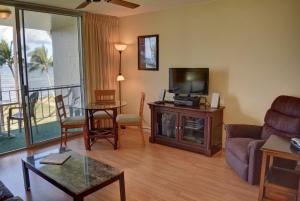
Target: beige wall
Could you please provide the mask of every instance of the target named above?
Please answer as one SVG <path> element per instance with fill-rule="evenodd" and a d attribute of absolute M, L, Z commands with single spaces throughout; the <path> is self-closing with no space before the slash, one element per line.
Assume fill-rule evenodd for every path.
<path fill-rule="evenodd" d="M 224 123 L 240 123 L 261 124 L 266 111 L 275 97 L 282 94 L 300 96 L 300 0 L 218 0 L 204 4 L 196 4 L 165 11 L 121 18 L 120 23 L 120 37 L 122 42 L 129 44 L 128 48 L 123 54 L 123 72 L 126 79 L 123 83 L 123 98 L 128 101 L 127 112 L 138 112 L 139 91 L 146 91 L 146 102 L 157 100 L 160 88 L 168 88 L 168 67 L 210 67 L 210 93 L 215 92 L 221 93 L 223 103 L 226 107 L 224 118 Z M 156 72 L 142 71 L 137 71 L 137 35 L 159 34 L 160 40 L 160 70 Z M 145 118 L 148 123 L 150 116 L 148 106 L 146 106 Z"/>

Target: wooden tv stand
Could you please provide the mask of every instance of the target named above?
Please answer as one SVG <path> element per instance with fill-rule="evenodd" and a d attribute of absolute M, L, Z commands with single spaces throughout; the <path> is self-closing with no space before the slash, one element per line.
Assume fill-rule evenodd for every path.
<path fill-rule="evenodd" d="M 222 149 L 222 136 L 223 114 L 224 107 L 220 107 L 219 109 L 213 109 L 209 107 L 201 106 L 196 108 L 179 106 L 175 106 L 174 104 L 166 103 L 160 104 L 152 103 L 148 103 L 151 110 L 151 136 L 148 140 L 152 143 L 157 143 L 204 154 L 210 156 Z"/>

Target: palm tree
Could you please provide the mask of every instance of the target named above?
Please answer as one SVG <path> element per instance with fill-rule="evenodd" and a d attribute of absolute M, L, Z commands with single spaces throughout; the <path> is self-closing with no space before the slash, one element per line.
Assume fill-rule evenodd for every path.
<path fill-rule="evenodd" d="M 9 47 L 8 43 L 4 40 L 1 40 L 0 45 L 0 66 L 2 66 L 6 64 L 9 67 L 14 78 L 15 80 L 16 78 L 15 76 L 14 61 L 12 47 L 12 41 Z"/>
<path fill-rule="evenodd" d="M 19 87 L 19 82 L 17 72 L 17 67 L 15 64 L 14 57 L 14 53 L 12 49 L 13 45 L 13 41 L 11 41 L 10 46 L 5 40 L 1 40 L 0 45 L 0 66 L 7 65 L 9 68 L 11 72 L 14 79 L 15 85 L 15 89 L 17 90 Z M 16 95 L 17 101 L 19 101 L 19 95 L 18 91 L 16 91 Z"/>
<path fill-rule="evenodd" d="M 15 85 L 15 89 L 18 89 L 19 83 L 18 84 L 18 79 L 16 76 L 17 73 L 16 72 L 17 69 L 15 68 L 14 61 L 13 51 L 12 50 L 13 43 L 12 41 L 9 47 L 9 43 L 2 39 L 0 43 L 0 66 L 7 65 L 9 68 L 11 72 L 14 79 Z M 3 109 L 1 106 L 0 110 L 1 118 L 1 125 L 5 125 L 3 123 L 4 118 L 3 113 Z M 0 100 L 2 100 L 2 93 L 1 78 L 1 74 L 0 76 Z M 16 92 L 16 96 L 18 103 L 19 101 L 19 94 L 17 90 Z M 3 129 L 5 128 L 0 128 Z"/>
<path fill-rule="evenodd" d="M 43 74 L 45 71 L 48 79 L 49 87 L 51 84 L 51 82 L 49 74 L 49 68 L 52 67 L 53 67 L 53 61 L 52 57 L 48 57 L 48 52 L 44 45 L 43 46 L 35 48 L 32 52 L 29 53 L 29 56 L 31 56 L 30 61 L 30 63 L 29 72 L 40 70 Z"/>

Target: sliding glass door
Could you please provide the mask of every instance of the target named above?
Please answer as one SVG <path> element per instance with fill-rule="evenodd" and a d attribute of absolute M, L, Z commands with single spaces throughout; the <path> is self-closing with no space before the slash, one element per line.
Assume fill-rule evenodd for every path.
<path fill-rule="evenodd" d="M 25 108 L 27 115 L 28 132 L 30 133 L 30 143 L 33 144 L 60 137 L 60 125 L 58 117 L 56 113 L 55 101 L 54 97 L 58 95 L 63 95 L 68 116 L 81 115 L 80 111 L 74 109 L 81 105 L 83 101 L 81 72 L 80 41 L 80 19 L 77 17 L 54 14 L 23 10 L 19 10 L 20 22 L 20 32 L 22 48 L 22 58 L 23 67 L 22 71 L 24 90 L 24 94 L 27 108 Z"/>
<path fill-rule="evenodd" d="M 0 19 L 0 154 L 3 153 L 19 149 L 26 147 L 26 137 L 23 118 L 22 107 L 23 106 L 20 88 L 20 84 L 19 67 L 17 58 L 17 39 L 16 28 L 15 11 L 14 7 L 4 7 L 12 13 L 8 17 Z"/>
<path fill-rule="evenodd" d="M 13 0 L 5 5 L 0 5 L 2 9 L 10 10 L 11 14 L 6 17 L 1 16 L 0 21 L 0 154 L 30 146 L 34 144 L 40 143 L 60 137 L 60 123 L 56 111 L 55 101 L 54 97 L 61 94 L 64 98 L 67 115 L 72 116 L 81 115 L 82 111 L 78 110 L 83 102 L 83 89 L 81 47 L 81 20 L 80 13 L 73 11 L 62 10 L 55 8 L 29 5 L 27 8 L 26 3 L 22 6 L 19 2 L 15 8 Z"/>

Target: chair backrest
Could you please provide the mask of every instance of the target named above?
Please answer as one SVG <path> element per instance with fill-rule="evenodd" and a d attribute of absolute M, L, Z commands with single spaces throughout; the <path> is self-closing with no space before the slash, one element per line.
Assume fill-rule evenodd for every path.
<path fill-rule="evenodd" d="M 143 117 L 144 104 L 145 100 L 145 93 L 143 92 L 141 92 L 141 98 L 140 102 L 139 115 L 141 117 Z"/>
<path fill-rule="evenodd" d="M 273 134 L 289 138 L 294 137 L 300 137 L 300 98 L 288 96 L 279 96 L 273 102 L 270 109 L 266 113 L 264 121 L 265 121 L 262 132 L 261 138 L 266 139 Z"/>
<path fill-rule="evenodd" d="M 95 90 L 95 99 L 97 103 L 109 104 L 114 103 L 115 103 L 115 90 Z"/>
<path fill-rule="evenodd" d="M 35 106 L 38 100 L 39 96 L 39 92 L 37 91 L 33 92 L 29 97 L 30 111 L 30 115 L 31 117 L 35 117 Z"/>
<path fill-rule="evenodd" d="M 59 95 L 55 97 L 55 102 L 57 111 L 59 118 L 61 124 L 62 122 L 66 117 L 66 113 L 64 104 L 63 97 L 62 95 Z"/>

